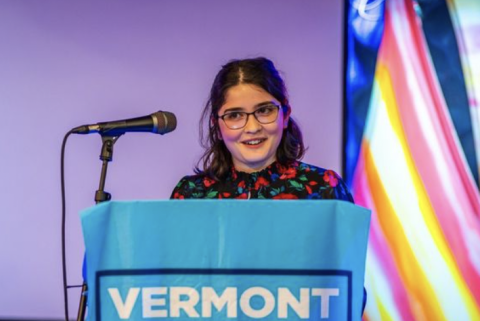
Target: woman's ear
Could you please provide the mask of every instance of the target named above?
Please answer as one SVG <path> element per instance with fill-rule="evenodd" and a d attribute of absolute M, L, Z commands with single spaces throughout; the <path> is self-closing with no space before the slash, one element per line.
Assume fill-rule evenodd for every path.
<path fill-rule="evenodd" d="M 210 125 L 214 132 L 218 140 L 223 140 L 220 130 L 220 127 L 218 125 L 218 120 L 216 119 L 212 116 L 210 119 Z"/>
<path fill-rule="evenodd" d="M 283 123 L 283 127 L 285 130 L 288 126 L 289 121 L 291 112 L 291 110 L 290 106 L 287 106 L 287 107 L 282 110 L 284 110 L 284 114 L 283 119 L 284 117 Z"/>
<path fill-rule="evenodd" d="M 216 132 L 216 133 L 218 140 L 221 140 L 219 141 L 223 140 L 222 134 L 219 126 L 217 125 L 215 130 Z"/>

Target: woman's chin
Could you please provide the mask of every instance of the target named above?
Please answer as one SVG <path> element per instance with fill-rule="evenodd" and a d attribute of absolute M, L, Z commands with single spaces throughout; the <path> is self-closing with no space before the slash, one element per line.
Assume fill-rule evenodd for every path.
<path fill-rule="evenodd" d="M 264 169 L 274 162 L 276 158 L 255 157 L 251 157 L 249 158 L 245 158 L 244 161 L 240 162 L 236 162 L 234 161 L 235 168 L 240 171 L 247 172 L 247 173 L 256 172 Z"/>

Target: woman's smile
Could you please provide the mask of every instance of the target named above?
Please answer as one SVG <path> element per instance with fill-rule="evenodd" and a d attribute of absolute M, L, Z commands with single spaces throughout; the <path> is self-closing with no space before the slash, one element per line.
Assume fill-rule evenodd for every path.
<path fill-rule="evenodd" d="M 256 139 L 246 140 L 242 142 L 244 144 L 250 147 L 256 148 L 257 147 L 262 146 L 260 145 L 266 141 L 266 138 L 259 138 L 261 139 Z"/>

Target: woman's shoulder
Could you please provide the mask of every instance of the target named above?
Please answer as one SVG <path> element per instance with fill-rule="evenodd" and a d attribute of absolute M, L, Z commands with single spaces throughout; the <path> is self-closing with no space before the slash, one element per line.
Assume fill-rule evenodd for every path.
<path fill-rule="evenodd" d="M 307 173 L 311 175 L 315 175 L 322 176 L 327 175 L 332 175 L 336 177 L 340 177 L 335 171 L 310 164 L 298 161 L 294 162 L 293 162 L 291 166 L 293 166 L 298 172 L 303 173 Z"/>
<path fill-rule="evenodd" d="M 353 203 L 353 198 L 349 191 L 347 186 L 339 174 L 337 174 L 334 170 L 328 169 L 302 162 L 297 161 L 293 165 L 296 171 L 296 177 L 300 178 L 305 181 L 305 183 L 313 187 L 321 194 L 321 198 L 330 199 L 339 199 L 348 201 Z"/>
<path fill-rule="evenodd" d="M 199 173 L 197 174 L 184 176 L 176 185 L 171 195 L 172 199 L 197 198 L 203 198 L 204 194 L 205 188 L 214 182 L 213 180 L 208 177 L 205 173 Z"/>
<path fill-rule="evenodd" d="M 300 170 L 303 170 L 309 172 L 314 172 L 323 174 L 327 169 L 314 165 L 298 161 L 294 163 L 296 167 Z"/>
<path fill-rule="evenodd" d="M 200 184 L 206 176 L 204 173 L 198 173 L 200 174 L 188 175 L 187 175 L 181 178 L 177 185 L 178 186 L 184 184 Z"/>

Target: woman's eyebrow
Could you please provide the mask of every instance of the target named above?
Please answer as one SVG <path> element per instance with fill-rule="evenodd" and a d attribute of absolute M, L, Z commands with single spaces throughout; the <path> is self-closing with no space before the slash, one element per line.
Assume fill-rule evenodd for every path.
<path fill-rule="evenodd" d="M 273 101 L 267 101 L 259 103 L 254 106 L 255 108 L 262 107 L 264 106 L 273 104 L 276 105 Z"/>
<path fill-rule="evenodd" d="M 277 104 L 272 101 L 263 101 L 265 102 L 261 102 L 255 105 L 254 104 L 254 109 L 257 109 L 263 107 L 267 105 L 275 104 L 275 105 Z M 245 111 L 245 108 L 243 107 L 231 107 L 224 110 L 224 113 L 231 112 Z"/>
<path fill-rule="evenodd" d="M 230 107 L 232 108 L 228 108 L 224 110 L 224 113 L 231 112 L 245 111 L 244 110 L 244 108 L 240 107 Z"/>

